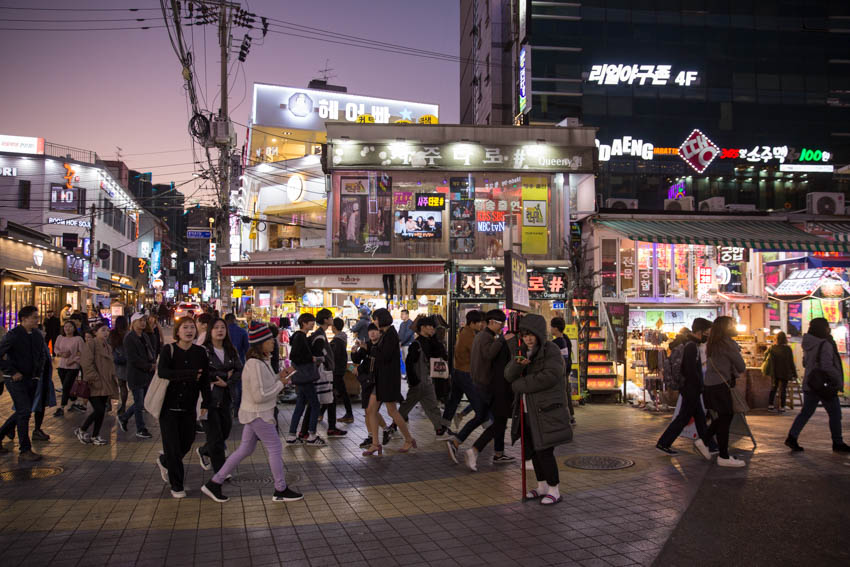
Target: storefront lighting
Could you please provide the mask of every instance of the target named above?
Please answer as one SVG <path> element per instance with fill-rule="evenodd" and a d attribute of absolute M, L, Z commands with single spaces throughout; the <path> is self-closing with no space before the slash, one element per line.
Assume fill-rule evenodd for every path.
<path fill-rule="evenodd" d="M 398 155 L 405 154 L 409 149 L 409 144 L 405 141 L 397 141 L 390 144 L 389 147 L 392 155 Z"/>
<path fill-rule="evenodd" d="M 496 270 L 497 269 L 493 266 L 485 266 L 483 269 L 483 271 L 487 272 L 491 272 Z"/>
<path fill-rule="evenodd" d="M 523 146 L 527 154 L 532 157 L 539 157 L 543 153 L 544 147 L 538 144 L 530 144 Z"/>
<path fill-rule="evenodd" d="M 736 324 L 736 331 L 739 333 L 745 333 L 747 330 L 747 326 L 744 324 Z"/>
<path fill-rule="evenodd" d="M 28 286 L 32 285 L 31 282 L 11 281 L 5 281 L 4 280 L 3 285 L 18 286 Z"/>

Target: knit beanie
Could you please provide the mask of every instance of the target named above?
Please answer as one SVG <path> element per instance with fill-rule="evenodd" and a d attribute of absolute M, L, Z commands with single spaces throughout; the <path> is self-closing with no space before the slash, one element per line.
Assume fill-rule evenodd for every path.
<path fill-rule="evenodd" d="M 255 322 L 251 324 L 248 334 L 249 336 L 249 343 L 252 345 L 260 344 L 273 337 L 273 336 L 267 324 L 260 323 Z"/>

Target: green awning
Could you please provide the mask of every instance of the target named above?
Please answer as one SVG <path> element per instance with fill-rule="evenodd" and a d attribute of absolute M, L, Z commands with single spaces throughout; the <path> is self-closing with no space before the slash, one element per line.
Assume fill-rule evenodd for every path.
<path fill-rule="evenodd" d="M 639 220 L 629 219 L 619 220 L 599 219 L 599 224 L 635 241 L 660 243 L 729 246 L 765 251 L 850 252 L 850 242 L 842 242 L 830 241 L 803 231 L 784 221 L 760 220 L 709 220 L 704 218 L 691 220 Z"/>

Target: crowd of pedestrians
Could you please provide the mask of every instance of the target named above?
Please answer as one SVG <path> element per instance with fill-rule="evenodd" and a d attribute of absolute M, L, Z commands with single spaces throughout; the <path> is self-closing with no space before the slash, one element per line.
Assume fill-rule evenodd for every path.
<path fill-rule="evenodd" d="M 403 455 L 420 447 L 408 423 L 417 404 L 433 428 L 435 439 L 444 442 L 450 462 L 478 472 L 482 454 L 492 442 L 492 466 L 516 461 L 505 451 L 508 432 L 512 444 L 522 439 L 527 468 L 532 470 L 538 485 L 524 495 L 546 506 L 561 502 L 559 470 L 553 451 L 571 440 L 575 423 L 568 378 L 572 364 L 572 342 L 564 336 L 565 320 L 530 314 L 509 321 L 503 310 L 467 310 L 450 357 L 442 318 L 421 315 L 412 320 L 405 310 L 397 327 L 388 309 L 362 310 L 351 328 L 355 346 L 349 351 L 345 322 L 328 309 L 299 315 L 294 333 L 286 320 L 278 327 L 251 319 L 246 330 L 231 313 L 223 319 L 211 310 L 175 321 L 170 338 L 163 337 L 161 310 L 115 317 L 111 330 L 104 320 L 83 321 L 64 313 L 41 321 L 35 306 L 21 308 L 18 325 L 0 340 L 0 364 L 15 411 L 0 427 L 0 441 L 17 435 L 21 461 L 39 461 L 31 442 L 50 440 L 42 428 L 46 408 L 56 405 L 52 357 L 57 359 L 61 398 L 54 417 L 79 420 L 73 432 L 81 444 L 99 446 L 109 444 L 102 428 L 115 400 L 117 429 L 142 440 L 152 439 L 148 424 L 157 421 L 162 446 L 155 463 L 173 498 L 186 498 L 186 455 L 196 455 L 201 468 L 214 474 L 200 489 L 215 502 L 228 502 L 224 487 L 240 463 L 255 452 L 259 440 L 266 451 L 274 483 L 273 502 L 290 502 L 304 498 L 286 480 L 278 403 L 285 390 L 295 389 L 295 404 L 284 439 L 286 445 L 322 449 L 333 438 L 345 437 L 355 417 L 345 378 L 352 360 L 368 435 L 360 444 L 363 457 L 381 457 L 395 437 L 404 440 L 394 451 Z M 720 316 L 713 322 L 700 318 L 670 346 L 680 399 L 679 411 L 655 445 L 665 455 L 676 455 L 672 445 L 692 419 L 696 429 L 695 450 L 709 461 L 716 455 L 719 466 L 742 467 L 747 463 L 729 452 L 730 425 L 739 409 L 735 381 L 745 369 L 732 318 Z M 844 380 L 840 357 L 826 319 L 814 319 L 804 338 L 804 404 L 785 442 L 792 451 L 803 451 L 797 438 L 820 403 L 827 409 L 834 452 L 849 452 L 841 433 L 841 414 L 837 396 Z M 774 384 L 769 403 L 784 407 L 786 383 L 797 378 L 793 355 L 784 335 L 780 333 L 764 365 Z M 239 446 L 228 455 L 227 445 L 236 422 L 242 428 Z M 326 421 L 326 439 L 319 434 L 319 421 Z M 467 449 L 464 445 L 480 427 L 480 431 Z M 198 434 L 203 432 L 203 443 L 194 445 Z M 338 418 L 338 399 L 345 411 Z M 460 412 L 464 397 L 470 405 Z"/>

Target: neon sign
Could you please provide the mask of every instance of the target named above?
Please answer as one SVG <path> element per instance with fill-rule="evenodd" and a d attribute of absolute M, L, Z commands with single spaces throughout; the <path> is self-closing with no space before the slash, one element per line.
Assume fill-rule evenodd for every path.
<path fill-rule="evenodd" d="M 720 154 L 720 149 L 704 134 L 699 129 L 694 129 L 682 144 L 679 149 L 679 156 L 698 173 L 703 173 L 714 159 Z"/>
<path fill-rule="evenodd" d="M 662 86 L 667 85 L 672 75 L 672 65 L 602 64 L 600 65 L 593 65 L 587 79 L 588 82 L 595 82 L 601 85 L 637 84 L 641 85 Z M 678 72 L 673 82 L 680 86 L 690 86 L 698 82 L 698 71 L 682 71 Z"/>
<path fill-rule="evenodd" d="M 527 92 L 527 55 L 526 48 L 525 46 L 521 48 L 519 55 L 519 112 L 523 113 L 528 109 Z"/>
<path fill-rule="evenodd" d="M 66 170 L 66 174 L 62 177 L 65 179 L 65 187 L 72 190 L 72 181 L 74 177 L 75 173 L 70 164 L 64 162 L 63 166 Z"/>
<path fill-rule="evenodd" d="M 622 138 L 614 139 L 610 145 L 606 144 L 601 144 L 598 139 L 594 141 L 599 151 L 599 161 L 609 161 L 611 157 L 622 156 L 631 156 L 638 157 L 644 160 L 652 160 L 655 152 L 653 144 L 644 141 L 640 139 L 635 139 L 630 136 L 623 136 Z"/>
<path fill-rule="evenodd" d="M 683 198 L 686 194 L 686 183 L 683 181 L 672 185 L 668 189 L 668 199 L 679 199 Z"/>

